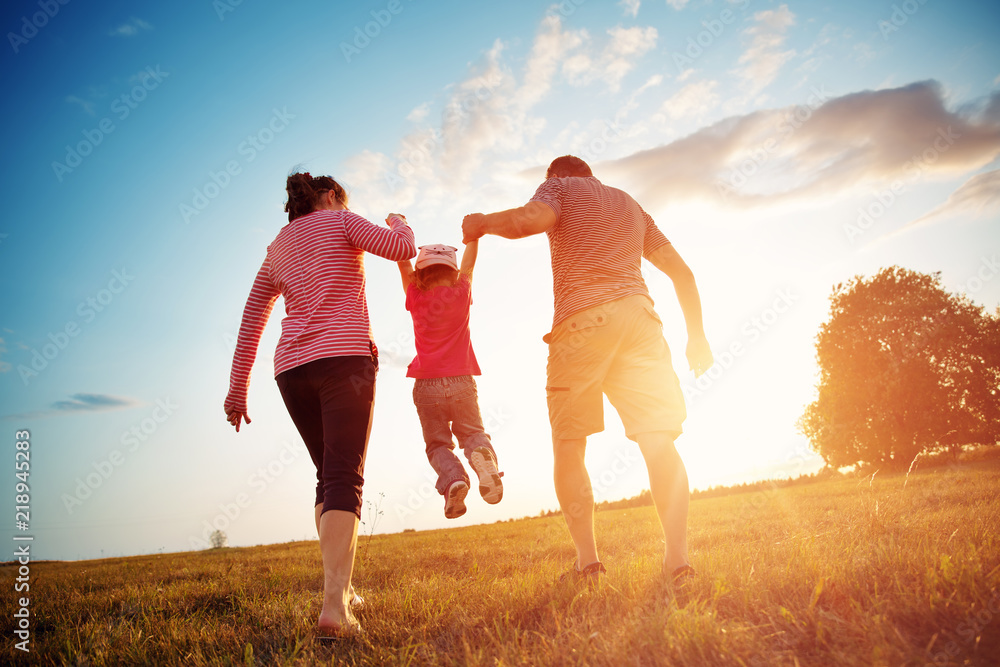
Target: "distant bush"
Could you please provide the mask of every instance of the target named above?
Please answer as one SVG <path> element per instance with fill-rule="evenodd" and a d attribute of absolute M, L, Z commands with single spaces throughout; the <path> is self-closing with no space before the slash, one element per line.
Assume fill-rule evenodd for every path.
<path fill-rule="evenodd" d="M 734 494 L 747 493 L 806 484 L 829 479 L 843 477 L 841 473 L 827 467 L 815 473 L 784 479 L 775 480 L 771 479 L 725 486 L 713 486 L 706 489 L 696 489 L 691 494 L 691 499 L 709 498 L 726 496 Z M 603 501 L 595 505 L 595 511 L 601 511 L 641 507 L 654 505 L 649 489 L 644 489 L 636 496 L 629 498 L 611 501 Z M 561 510 L 542 510 L 537 517 L 542 518 L 561 515 Z"/>
<path fill-rule="evenodd" d="M 982 445 L 966 445 L 947 450 L 921 453 L 911 461 L 908 471 L 933 469 L 1000 459 L 1000 448 L 993 444 L 986 444 Z M 850 474 L 857 476 L 870 475 L 879 470 L 879 466 L 874 464 L 860 466 Z"/>
<path fill-rule="evenodd" d="M 631 498 L 624 499 L 613 501 L 603 501 L 596 504 L 596 511 L 601 511 L 650 506 L 654 504 L 649 489 L 644 489 L 637 495 Z"/>
<path fill-rule="evenodd" d="M 209 540 L 212 548 L 215 549 L 220 549 L 226 547 L 228 544 L 228 539 L 226 533 L 220 530 L 215 530 L 210 536 Z"/>

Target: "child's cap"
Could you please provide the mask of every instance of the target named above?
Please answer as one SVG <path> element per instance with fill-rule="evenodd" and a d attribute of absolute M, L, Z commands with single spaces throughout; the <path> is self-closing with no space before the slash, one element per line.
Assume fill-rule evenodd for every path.
<path fill-rule="evenodd" d="M 439 244 L 419 246 L 419 252 L 416 259 L 415 266 L 416 269 L 422 269 L 435 264 L 444 264 L 456 270 L 459 269 L 456 256 L 457 248 L 451 246 Z"/>

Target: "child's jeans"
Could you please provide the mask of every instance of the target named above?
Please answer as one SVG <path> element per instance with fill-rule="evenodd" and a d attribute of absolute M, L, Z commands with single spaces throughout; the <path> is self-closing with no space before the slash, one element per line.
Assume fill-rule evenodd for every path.
<path fill-rule="evenodd" d="M 468 460 L 478 447 L 486 447 L 496 457 L 489 435 L 485 433 L 479 408 L 475 381 L 471 375 L 440 378 L 419 378 L 414 381 L 413 398 L 421 424 L 428 459 L 438 476 L 436 490 L 443 496 L 452 482 L 459 480 L 471 482 L 460 460 L 453 452 L 455 445 L 452 437 L 453 433 Z"/>

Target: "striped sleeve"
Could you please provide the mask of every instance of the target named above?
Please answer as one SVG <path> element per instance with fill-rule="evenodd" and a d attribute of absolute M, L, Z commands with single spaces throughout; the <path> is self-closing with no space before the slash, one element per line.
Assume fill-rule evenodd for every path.
<path fill-rule="evenodd" d="M 547 178 L 537 189 L 530 201 L 536 201 L 541 202 L 547 205 L 554 211 L 557 221 L 562 212 L 561 198 L 563 191 L 563 179 L 557 178 Z"/>
<path fill-rule="evenodd" d="M 407 224 L 398 218 L 392 218 L 390 228 L 379 226 L 354 213 L 347 213 L 344 218 L 344 227 L 348 238 L 354 246 L 372 254 L 394 261 L 401 261 L 409 259 L 416 255 L 415 241 L 413 232 Z"/>
<path fill-rule="evenodd" d="M 656 250 L 662 246 L 671 243 L 658 227 L 652 217 L 644 210 L 639 206 L 640 210 L 642 214 L 645 225 L 645 230 L 643 244 L 643 256 L 647 258 Z"/>
<path fill-rule="evenodd" d="M 260 339 L 276 300 L 280 293 L 270 277 L 271 270 L 270 259 L 266 258 L 257 274 L 246 303 L 236 345 L 231 373 L 229 393 L 224 406 L 227 412 L 233 409 L 246 413 L 247 409 L 247 396 L 251 371 L 257 352 Z"/>

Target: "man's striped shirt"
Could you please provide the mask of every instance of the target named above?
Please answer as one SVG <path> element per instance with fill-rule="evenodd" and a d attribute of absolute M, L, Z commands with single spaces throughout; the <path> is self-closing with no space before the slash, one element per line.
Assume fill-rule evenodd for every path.
<path fill-rule="evenodd" d="M 539 201 L 551 207 L 557 216 L 557 223 L 548 231 L 553 277 L 554 307 L 553 327 L 574 313 L 604 303 L 636 294 L 650 296 L 640 271 L 641 259 L 669 242 L 652 219 L 631 196 L 621 190 L 604 185 L 594 177 L 547 178 L 538 188 L 531 201 Z"/>

